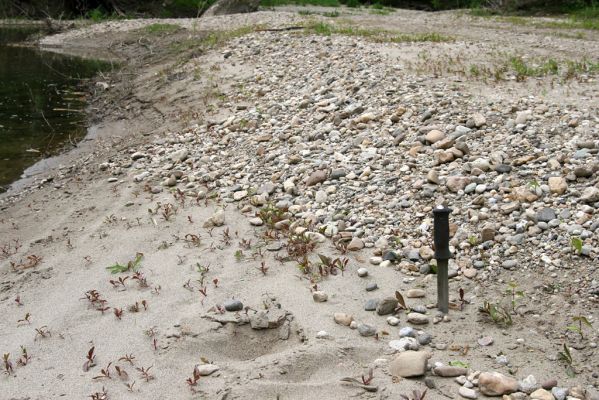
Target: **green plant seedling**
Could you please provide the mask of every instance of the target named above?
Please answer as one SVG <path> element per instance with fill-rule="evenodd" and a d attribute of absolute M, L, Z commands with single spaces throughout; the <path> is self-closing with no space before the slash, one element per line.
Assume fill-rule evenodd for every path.
<path fill-rule="evenodd" d="M 564 343 L 563 346 L 563 351 L 558 352 L 558 359 L 563 362 L 566 366 L 566 372 L 568 376 L 572 378 L 576 375 L 576 372 L 573 366 L 573 359 L 569 350 L 568 346 Z"/>
<path fill-rule="evenodd" d="M 582 252 L 583 242 L 579 237 L 572 237 L 571 240 L 571 245 L 574 250 L 579 254 L 583 253 Z"/>
<path fill-rule="evenodd" d="M 517 298 L 521 298 L 525 296 L 524 291 L 520 290 L 517 290 L 518 286 L 517 282 L 511 281 L 513 282 L 508 283 L 508 288 L 506 289 L 506 293 L 511 296 L 511 301 L 512 311 L 515 312 L 517 300 Z"/>
<path fill-rule="evenodd" d="M 451 366 L 459 367 L 468 369 L 469 368 L 469 364 L 465 363 L 461 361 L 457 360 L 458 361 L 450 361 L 448 364 Z"/>
<path fill-rule="evenodd" d="M 134 261 L 129 261 L 126 265 L 122 265 L 118 263 L 114 263 L 116 264 L 105 268 L 113 274 L 123 273 L 131 270 L 136 272 L 140 265 L 141 261 L 143 257 L 143 253 L 138 252 L 135 257 Z"/>
<path fill-rule="evenodd" d="M 581 315 L 580 315 L 573 317 L 574 324 L 567 327 L 568 330 L 575 332 L 579 334 L 581 339 L 584 339 L 583 329 L 583 325 L 585 325 L 592 328 L 592 324 L 589 322 L 587 318 Z M 578 325 L 576 325 L 576 322 L 578 322 Z"/>

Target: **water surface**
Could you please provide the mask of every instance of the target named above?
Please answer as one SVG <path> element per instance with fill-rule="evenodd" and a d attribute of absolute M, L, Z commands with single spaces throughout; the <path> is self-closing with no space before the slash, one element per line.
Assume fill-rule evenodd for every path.
<path fill-rule="evenodd" d="M 15 47 L 8 44 L 18 42 L 35 32 L 34 28 L 14 28 L 0 27 L 0 192 L 20 177 L 25 169 L 45 157 L 56 154 L 76 144 L 86 134 L 86 84 L 98 71 L 110 67 L 106 62 L 81 59 L 25 47 Z"/>

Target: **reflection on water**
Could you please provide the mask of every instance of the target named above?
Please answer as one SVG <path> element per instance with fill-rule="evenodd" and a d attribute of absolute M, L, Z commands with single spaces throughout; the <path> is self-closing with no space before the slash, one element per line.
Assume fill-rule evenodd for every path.
<path fill-rule="evenodd" d="M 106 62 L 85 60 L 23 47 L 16 47 L 6 45 L 24 39 L 33 30 L 0 27 L 0 191 L 12 182 L 19 178 L 24 170 L 42 158 L 56 153 L 80 140 L 86 133 L 85 116 L 86 97 L 84 90 L 85 81 L 95 75 L 98 70 L 110 68 Z"/>

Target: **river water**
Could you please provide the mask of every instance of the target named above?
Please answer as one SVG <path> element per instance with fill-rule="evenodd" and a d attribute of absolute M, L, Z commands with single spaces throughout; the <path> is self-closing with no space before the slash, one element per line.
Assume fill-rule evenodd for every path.
<path fill-rule="evenodd" d="M 37 30 L 33 28 L 9 28 L 2 26 L 0 30 L 0 193 L 13 182 L 21 177 L 26 168 L 43 158 L 56 154 L 73 146 L 86 135 L 86 82 L 99 71 L 109 68 L 109 64 L 100 61 L 88 60 L 42 51 L 27 47 L 18 47 L 10 45 L 23 40 Z"/>

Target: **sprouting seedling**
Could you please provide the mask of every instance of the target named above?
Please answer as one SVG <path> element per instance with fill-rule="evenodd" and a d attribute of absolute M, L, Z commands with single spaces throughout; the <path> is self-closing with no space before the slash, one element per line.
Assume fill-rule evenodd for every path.
<path fill-rule="evenodd" d="M 363 375 L 361 376 L 362 382 L 365 385 L 370 385 L 370 384 L 374 378 L 373 371 L 373 370 L 374 369 L 370 368 L 367 376 Z"/>
<path fill-rule="evenodd" d="M 130 270 L 136 272 L 140 264 L 143 257 L 143 253 L 137 252 L 134 260 L 127 263 L 127 265 L 123 265 L 116 263 L 113 265 L 105 268 L 113 274 L 122 273 L 126 272 Z"/>
<path fill-rule="evenodd" d="M 140 311 L 139 304 L 140 303 L 136 302 L 135 303 L 129 306 L 128 309 L 129 312 L 136 313 Z"/>
<path fill-rule="evenodd" d="M 21 355 L 19 359 L 17 360 L 17 364 L 20 366 L 26 366 L 29 362 L 31 360 L 31 356 L 28 353 L 26 348 L 25 347 L 21 345 L 20 347 L 21 349 Z"/>
<path fill-rule="evenodd" d="M 579 254 L 583 253 L 582 252 L 583 242 L 579 237 L 572 237 L 571 240 L 571 245 L 574 250 Z"/>
<path fill-rule="evenodd" d="M 203 296 L 201 303 L 203 304 L 204 301 L 207 296 L 207 287 L 205 286 L 198 289 L 198 290 Z"/>
<path fill-rule="evenodd" d="M 125 283 L 128 278 L 129 280 L 129 276 L 124 276 L 126 277 L 119 277 L 118 280 L 109 280 L 109 283 L 116 289 L 122 288 L 120 289 L 125 290 L 126 290 L 126 286 Z"/>
<path fill-rule="evenodd" d="M 494 323 L 504 326 L 512 326 L 513 322 L 512 318 L 508 310 L 502 306 L 497 304 L 493 304 L 487 301 L 484 301 L 483 306 L 479 308 L 479 311 L 486 314 L 490 316 Z"/>
<path fill-rule="evenodd" d="M 460 288 L 459 291 L 460 306 L 460 310 L 463 310 L 464 305 L 466 301 L 465 301 L 464 297 L 465 293 L 463 288 Z"/>
<path fill-rule="evenodd" d="M 234 254 L 234 256 L 237 262 L 243 261 L 244 255 L 242 251 L 243 250 L 238 249 Z"/>
<path fill-rule="evenodd" d="M 136 382 L 136 381 L 131 382 L 133 383 L 126 383 L 126 386 L 129 392 L 133 392 L 134 390 L 134 386 Z"/>
<path fill-rule="evenodd" d="M 161 215 L 162 217 L 165 221 L 169 221 L 172 216 L 176 213 L 175 207 L 171 204 L 167 203 L 162 205 Z"/>
<path fill-rule="evenodd" d="M 20 295 L 17 295 L 15 299 L 16 300 L 14 300 L 17 305 L 18 306 L 22 306 L 24 305 L 21 300 Z"/>
<path fill-rule="evenodd" d="M 95 362 L 95 356 L 94 351 L 95 353 L 95 345 L 88 350 L 86 357 L 86 360 L 83 365 L 83 371 L 86 372 L 90 369 L 96 365 Z"/>
<path fill-rule="evenodd" d="M 262 261 L 260 267 L 256 268 L 265 276 L 266 276 L 267 272 L 269 268 L 270 267 L 267 267 L 264 261 Z"/>
<path fill-rule="evenodd" d="M 157 351 L 158 349 L 158 342 L 156 338 L 154 337 L 152 340 L 152 347 L 154 351 Z"/>
<path fill-rule="evenodd" d="M 123 313 L 123 309 L 121 308 L 113 308 L 113 312 L 115 316 L 118 320 L 121 320 Z"/>
<path fill-rule="evenodd" d="M 592 325 L 586 317 L 581 315 L 580 315 L 572 317 L 575 324 L 568 326 L 567 327 L 568 330 L 575 332 L 579 334 L 581 339 L 584 339 L 583 329 L 583 325 L 587 325 L 585 326 L 592 328 Z M 578 325 L 575 325 L 577 321 Z"/>
<path fill-rule="evenodd" d="M 184 288 L 190 291 L 193 291 L 193 287 L 191 285 L 191 279 L 190 279 L 183 285 L 183 289 Z"/>
<path fill-rule="evenodd" d="M 158 286 L 153 286 L 151 292 L 152 294 L 156 295 L 160 295 L 160 292 L 162 288 L 161 289 L 161 285 L 156 285 Z"/>
<path fill-rule="evenodd" d="M 564 363 L 566 367 L 566 374 L 571 378 L 575 376 L 576 375 L 576 371 L 573 366 L 573 359 L 569 349 L 567 345 L 564 342 L 563 347 L 563 351 L 558 352 L 558 359 Z"/>
<path fill-rule="evenodd" d="M 11 375 L 14 371 L 12 363 L 10 360 L 10 353 L 5 353 L 3 356 L 4 370 L 6 371 L 4 371 L 7 375 Z"/>
<path fill-rule="evenodd" d="M 218 278 L 214 278 L 212 282 L 215 288 L 218 288 L 219 279 Z"/>
<path fill-rule="evenodd" d="M 140 374 L 142 378 L 146 380 L 146 382 L 148 382 L 153 379 L 154 379 L 154 376 L 149 373 L 150 369 L 154 366 L 151 366 L 147 368 L 141 367 L 137 367 L 136 369 Z"/>
<path fill-rule="evenodd" d="M 508 283 L 508 288 L 506 289 L 506 293 L 511 296 L 511 301 L 512 311 L 516 312 L 515 311 L 516 307 L 516 302 L 517 297 L 524 297 L 524 292 L 520 290 L 517 290 L 518 285 L 517 283 L 512 281 L 512 282 Z"/>
<path fill-rule="evenodd" d="M 92 400 L 108 400 L 108 394 L 105 388 L 106 387 L 102 387 L 102 391 L 93 393 L 89 396 Z"/>
<path fill-rule="evenodd" d="M 119 358 L 118 361 L 122 361 L 127 362 L 132 366 L 134 366 L 134 362 L 135 358 L 133 355 L 134 354 L 125 354 L 125 355 Z"/>
<path fill-rule="evenodd" d="M 142 307 L 143 305 L 144 311 L 147 311 L 149 305 L 147 301 L 146 300 L 142 300 L 141 303 Z"/>
<path fill-rule="evenodd" d="M 194 222 L 191 215 L 189 215 L 188 217 L 187 215 L 188 222 L 191 224 L 195 223 Z"/>
<path fill-rule="evenodd" d="M 189 388 L 196 386 L 198 381 L 200 380 L 201 375 L 197 365 L 194 368 L 193 372 L 191 377 L 186 379 L 186 383 L 191 387 Z"/>
<path fill-rule="evenodd" d="M 94 380 L 97 379 L 102 379 L 106 378 L 107 379 L 111 379 L 110 370 L 110 368 L 112 364 L 112 362 L 109 362 L 107 366 L 103 369 L 101 369 L 100 373 L 101 374 L 93 378 Z"/>
<path fill-rule="evenodd" d="M 117 365 L 116 364 L 115 369 L 119 378 L 124 381 L 128 381 L 129 377 L 127 371 L 126 373 L 125 369 Z"/>
<path fill-rule="evenodd" d="M 139 272 L 135 272 L 132 277 L 132 280 L 136 280 L 139 286 L 139 288 L 148 288 L 149 286 L 147 279 L 143 273 L 138 271 Z"/>
<path fill-rule="evenodd" d="M 17 325 L 24 323 L 31 324 L 30 317 L 31 319 L 31 314 L 28 312 L 27 312 L 24 317 L 25 318 L 20 319 L 17 321 Z"/>
<path fill-rule="evenodd" d="M 185 242 L 190 246 L 199 247 L 201 246 L 201 239 L 199 235 L 191 234 L 186 234 L 184 238 Z"/>
<path fill-rule="evenodd" d="M 52 335 L 51 334 L 51 333 L 46 325 L 44 325 L 39 328 L 35 328 L 36 334 L 34 341 L 35 340 L 39 337 L 38 336 L 41 338 L 46 338 Z"/>
<path fill-rule="evenodd" d="M 100 305 L 97 307 L 96 308 L 97 311 L 100 311 L 104 316 L 104 312 L 110 310 L 110 307 L 106 305 L 106 301 L 104 300 L 102 300 Z"/>

